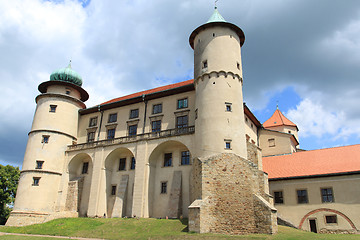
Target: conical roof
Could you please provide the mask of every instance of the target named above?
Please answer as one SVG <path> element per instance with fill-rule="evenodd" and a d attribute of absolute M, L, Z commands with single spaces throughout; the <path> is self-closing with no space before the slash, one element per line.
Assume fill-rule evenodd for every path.
<path fill-rule="evenodd" d="M 298 128 L 297 127 L 297 125 L 292 122 L 283 115 L 281 111 L 277 108 L 271 117 L 263 123 L 263 126 L 266 128 L 276 127 L 279 126 L 290 126 Z"/>
<path fill-rule="evenodd" d="M 207 23 L 214 22 L 226 22 L 226 21 L 221 15 L 217 9 L 217 7 L 215 7 L 213 14 L 211 16 L 207 22 Z"/>
<path fill-rule="evenodd" d="M 69 67 L 59 69 L 53 72 L 50 76 L 50 81 L 62 81 L 71 83 L 81 87 L 82 85 L 82 77 L 75 71 L 71 68 L 71 61 L 68 66 Z"/>

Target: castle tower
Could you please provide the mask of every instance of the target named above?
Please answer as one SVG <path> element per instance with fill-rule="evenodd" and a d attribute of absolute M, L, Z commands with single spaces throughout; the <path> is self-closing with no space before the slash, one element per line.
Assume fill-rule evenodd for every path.
<path fill-rule="evenodd" d="M 225 21 L 218 11 L 216 6 L 214 12 L 208 21 L 194 30 L 190 36 L 189 42 L 194 51 L 194 81 L 196 92 L 196 110 L 197 118 L 195 122 L 195 126 L 196 150 L 195 157 L 204 157 L 221 153 L 234 153 L 244 158 L 248 157 L 247 156 L 244 122 L 244 112 L 243 107 L 241 49 L 245 39 L 243 31 L 235 25 Z"/>
<path fill-rule="evenodd" d="M 286 133 L 293 134 L 297 141 L 299 141 L 298 134 L 299 129 L 298 129 L 297 125 L 284 116 L 277 106 L 277 108 L 271 117 L 263 123 L 264 128 L 272 130 Z"/>
<path fill-rule="evenodd" d="M 51 73 L 50 80 L 40 84 L 38 88 L 41 94 L 36 97 L 36 101 L 37 105 L 31 130 L 28 135 L 28 140 L 18 187 L 14 208 L 6 224 L 7 226 L 18 225 L 26 225 L 43 222 L 45 219 L 54 214 L 58 195 L 60 180 L 63 172 L 65 155 L 64 153 L 68 146 L 77 140 L 78 114 L 78 110 L 86 107 L 84 103 L 89 97 L 88 93 L 81 87 L 82 83 L 81 76 L 73 70 L 70 65 L 66 68 L 60 69 Z"/>
<path fill-rule="evenodd" d="M 191 46 L 194 50 L 194 81 L 196 98 L 195 109 L 197 117 L 195 121 L 195 138 L 196 150 L 193 163 L 192 174 L 191 204 L 188 208 L 189 231 L 204 233 L 209 232 L 227 234 L 272 233 L 277 232 L 276 210 L 270 203 L 270 198 L 266 188 L 267 180 L 265 173 L 261 171 L 261 161 L 258 161 L 258 147 L 246 143 L 242 88 L 242 81 L 241 48 L 245 39 L 244 34 L 240 28 L 233 24 L 226 22 L 215 7 L 214 12 L 206 24 L 202 25 L 193 31 L 189 40 Z"/>

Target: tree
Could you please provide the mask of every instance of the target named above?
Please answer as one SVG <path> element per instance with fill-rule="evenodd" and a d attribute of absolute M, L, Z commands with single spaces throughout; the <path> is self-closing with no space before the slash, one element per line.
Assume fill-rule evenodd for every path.
<path fill-rule="evenodd" d="M 0 224 L 2 225 L 6 223 L 7 219 L 8 218 L 11 211 L 10 205 L 11 206 L 12 206 L 14 202 L 17 188 L 20 175 L 20 172 L 19 167 L 14 167 L 9 165 L 5 166 L 4 166 L 0 164 Z"/>

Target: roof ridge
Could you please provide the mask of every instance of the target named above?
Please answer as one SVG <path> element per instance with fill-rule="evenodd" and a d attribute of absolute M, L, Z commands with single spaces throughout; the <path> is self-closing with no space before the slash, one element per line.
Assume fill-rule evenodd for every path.
<path fill-rule="evenodd" d="M 351 147 L 355 146 L 360 145 L 360 144 L 353 144 L 351 145 L 337 146 L 324 148 L 318 149 L 307 150 L 303 151 L 295 152 L 292 154 L 304 153 L 314 151 L 318 151 L 331 149 L 340 148 Z"/>
<path fill-rule="evenodd" d="M 99 104 L 100 106 L 115 102 L 128 99 L 135 97 L 140 97 L 138 96 L 144 95 L 151 94 L 168 90 L 175 89 L 179 87 L 181 87 L 192 84 L 193 80 L 194 79 L 189 79 L 191 80 L 187 80 L 179 82 L 166 85 L 164 85 L 157 87 L 129 94 L 114 98 Z"/>

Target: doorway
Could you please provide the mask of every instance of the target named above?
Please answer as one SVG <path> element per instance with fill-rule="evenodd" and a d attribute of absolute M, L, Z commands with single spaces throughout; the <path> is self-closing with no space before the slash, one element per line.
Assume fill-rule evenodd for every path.
<path fill-rule="evenodd" d="M 317 233 L 317 230 L 316 219 L 309 219 L 310 229 L 311 232 Z"/>

